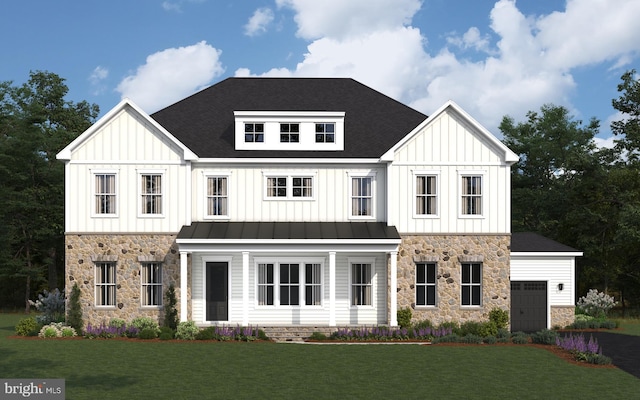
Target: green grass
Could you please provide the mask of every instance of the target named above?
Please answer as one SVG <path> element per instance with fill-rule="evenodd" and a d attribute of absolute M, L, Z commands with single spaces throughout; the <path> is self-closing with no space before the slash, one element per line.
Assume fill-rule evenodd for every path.
<path fill-rule="evenodd" d="M 640 336 L 640 319 L 636 318 L 637 319 L 631 319 L 628 318 L 624 319 L 615 319 L 618 323 L 620 330 L 616 330 L 611 332 Z"/>
<path fill-rule="evenodd" d="M 66 380 L 67 399 L 120 399 L 125 398 L 148 399 L 243 399 L 247 398 L 310 399 L 440 398 L 467 399 L 517 398 L 522 399 L 575 399 L 634 398 L 640 391 L 640 380 L 620 370 L 591 368 L 569 364 L 545 350 L 527 346 L 478 346 L 460 347 L 405 345 L 306 345 L 263 343 L 205 343 L 196 341 L 181 343 L 104 340 L 57 340 L 8 338 L 21 315 L 0 315 L 0 378 L 62 378 Z"/>

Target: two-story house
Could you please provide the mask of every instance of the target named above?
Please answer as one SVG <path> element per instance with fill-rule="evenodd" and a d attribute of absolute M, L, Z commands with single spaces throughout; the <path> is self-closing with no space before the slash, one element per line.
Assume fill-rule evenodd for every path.
<path fill-rule="evenodd" d="M 162 317 L 164 294 L 171 283 L 177 288 L 180 320 L 192 320 L 199 324 L 344 326 L 382 324 L 397 325 L 397 309 L 411 306 L 415 320 L 447 321 L 484 320 L 491 308 L 511 309 L 510 166 L 519 158 L 452 101 L 447 103 L 429 117 L 349 78 L 229 78 L 149 116 L 129 100 L 124 100 L 58 154 L 65 163 L 66 288 L 79 284 L 85 321 L 95 324 L 114 318 L 130 320 L 137 316 Z M 524 274 L 524 278 L 545 282 L 544 325 L 565 324 L 573 304 L 563 297 L 565 311 L 553 313 L 550 278 Z M 566 281 L 565 293 L 573 294 L 573 282 Z M 565 258 L 577 254 L 563 251 Z"/>

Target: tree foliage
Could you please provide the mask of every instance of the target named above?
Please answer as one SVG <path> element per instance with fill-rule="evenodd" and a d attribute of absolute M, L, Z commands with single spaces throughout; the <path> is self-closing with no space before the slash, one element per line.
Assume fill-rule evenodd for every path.
<path fill-rule="evenodd" d="M 53 73 L 39 71 L 31 73 L 28 82 L 16 87 L 12 82 L 0 82 L 0 181 L 3 189 L 0 195 L 0 217 L 2 221 L 0 232 L 0 275 L 5 283 L 12 285 L 24 285 L 24 300 L 28 312 L 30 299 L 41 284 L 51 289 L 61 286 L 59 282 L 63 271 L 64 215 L 64 165 L 55 159 L 56 153 L 94 122 L 98 114 L 98 107 L 85 102 L 74 103 L 64 99 L 68 91 L 63 79 Z"/>

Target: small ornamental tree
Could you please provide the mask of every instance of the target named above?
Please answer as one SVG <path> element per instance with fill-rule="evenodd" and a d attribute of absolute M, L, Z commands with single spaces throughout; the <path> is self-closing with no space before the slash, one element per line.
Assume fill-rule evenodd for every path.
<path fill-rule="evenodd" d="M 72 288 L 69 300 L 69 308 L 67 316 L 67 325 L 75 329 L 75 331 L 80 333 L 83 331 L 82 310 L 80 300 L 80 296 L 81 292 L 76 282 Z"/>
<path fill-rule="evenodd" d="M 605 318 L 609 310 L 615 306 L 618 302 L 615 302 L 613 297 L 608 295 L 603 292 L 600 292 L 596 289 L 590 289 L 586 296 L 580 298 L 577 304 L 586 314 L 596 318 Z"/>
<path fill-rule="evenodd" d="M 165 294 L 165 305 L 164 326 L 171 328 L 174 331 L 176 331 L 178 323 L 178 314 L 176 306 L 177 305 L 177 301 L 175 292 L 175 288 L 173 284 L 171 284 Z"/>
<path fill-rule="evenodd" d="M 30 303 L 35 306 L 38 311 L 42 313 L 36 317 L 37 322 L 44 325 L 52 323 L 64 322 L 65 318 L 65 296 L 57 288 L 50 292 L 45 290 L 43 294 L 38 294 L 38 300 L 34 302 L 29 300 Z"/>

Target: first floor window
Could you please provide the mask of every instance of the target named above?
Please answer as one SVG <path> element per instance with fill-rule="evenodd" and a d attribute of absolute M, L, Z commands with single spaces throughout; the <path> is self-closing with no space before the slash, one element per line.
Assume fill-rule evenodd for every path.
<path fill-rule="evenodd" d="M 285 143 L 299 143 L 299 123 L 280 123 L 280 142 Z"/>
<path fill-rule="evenodd" d="M 366 263 L 351 263 L 351 283 L 352 305 L 372 305 L 372 264 Z"/>
<path fill-rule="evenodd" d="M 416 176 L 416 214 L 421 215 L 437 215 L 436 201 L 437 199 L 436 184 L 436 175 L 422 175 L 420 176 Z"/>
<path fill-rule="evenodd" d="M 436 263 L 418 263 L 416 266 L 416 306 L 436 306 Z"/>
<path fill-rule="evenodd" d="M 162 214 L 162 175 L 158 174 L 142 174 L 141 179 L 142 185 L 141 189 L 142 205 L 142 214 Z"/>
<path fill-rule="evenodd" d="M 322 296 L 321 287 L 321 264 L 305 264 L 305 305 L 321 305 Z"/>
<path fill-rule="evenodd" d="M 299 305 L 299 290 L 300 292 L 299 283 L 300 283 L 299 276 L 299 264 L 280 264 L 280 305 Z"/>
<path fill-rule="evenodd" d="M 462 176 L 462 215 L 482 215 L 482 176 Z"/>
<path fill-rule="evenodd" d="M 207 215 L 212 216 L 224 216 L 228 215 L 228 194 L 227 177 L 207 177 Z"/>
<path fill-rule="evenodd" d="M 351 216 L 373 216 L 373 178 L 369 176 L 365 177 L 352 177 L 351 182 Z"/>
<path fill-rule="evenodd" d="M 315 139 L 316 143 L 335 143 L 335 123 L 315 123 L 315 130 L 316 134 Z"/>
<path fill-rule="evenodd" d="M 264 123 L 245 123 L 244 127 L 245 135 L 245 142 L 264 142 Z"/>
<path fill-rule="evenodd" d="M 162 306 L 162 272 L 161 263 L 157 263 L 144 263 L 141 268 L 142 306 Z"/>
<path fill-rule="evenodd" d="M 462 306 L 481 306 L 482 279 L 481 275 L 482 269 L 482 263 L 462 263 L 462 279 L 461 283 L 462 295 Z"/>
<path fill-rule="evenodd" d="M 116 174 L 108 174 L 95 174 L 95 214 L 116 214 Z"/>
<path fill-rule="evenodd" d="M 258 264 L 258 305 L 274 305 L 274 264 L 268 264 Z"/>
<path fill-rule="evenodd" d="M 98 262 L 95 267 L 95 280 L 96 306 L 116 306 L 116 277 L 115 275 L 116 267 L 115 263 L 109 262 Z"/>

